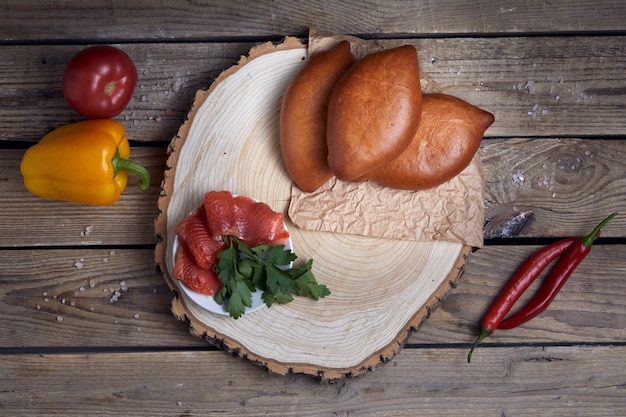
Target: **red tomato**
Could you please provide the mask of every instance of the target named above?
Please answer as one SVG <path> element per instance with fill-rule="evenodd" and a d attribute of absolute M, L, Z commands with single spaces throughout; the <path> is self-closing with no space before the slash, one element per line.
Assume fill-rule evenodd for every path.
<path fill-rule="evenodd" d="M 127 54 L 119 49 L 111 46 L 93 46 L 78 52 L 69 62 L 63 75 L 62 88 L 64 97 L 73 109 L 84 116 L 93 119 L 111 118 L 122 112 L 132 97 L 137 81 L 137 71 L 135 65 Z"/>

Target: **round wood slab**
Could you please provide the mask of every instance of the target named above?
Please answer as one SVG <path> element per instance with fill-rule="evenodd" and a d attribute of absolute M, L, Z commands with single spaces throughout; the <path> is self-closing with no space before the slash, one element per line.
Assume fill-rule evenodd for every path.
<path fill-rule="evenodd" d="M 333 294 L 318 301 L 298 297 L 290 304 L 273 306 L 243 316 L 237 320 L 205 311 L 184 295 L 177 280 L 171 279 L 173 228 L 178 221 L 203 201 L 204 194 L 211 190 L 225 190 L 264 201 L 275 210 L 286 214 L 293 184 L 282 163 L 278 134 L 281 99 L 288 83 L 306 62 L 307 48 L 296 39 L 288 38 L 280 45 L 266 44 L 254 48 L 240 63 L 221 74 L 208 91 L 198 91 L 188 117 L 171 143 L 155 230 L 161 241 L 156 248 L 156 263 L 175 295 L 171 308 L 176 317 L 189 323 L 192 333 L 265 367 L 276 374 L 303 373 L 327 379 L 359 374 L 395 356 L 412 330 L 416 329 L 460 277 L 464 259 L 472 248 L 459 243 L 403 241 L 303 230 L 287 221 L 296 254 L 301 262 L 313 258 L 313 270 L 319 283 L 327 285 Z"/>

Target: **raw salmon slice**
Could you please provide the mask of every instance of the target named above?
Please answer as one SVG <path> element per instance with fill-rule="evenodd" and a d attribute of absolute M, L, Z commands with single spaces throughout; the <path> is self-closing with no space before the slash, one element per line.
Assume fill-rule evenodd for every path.
<path fill-rule="evenodd" d="M 246 196 L 235 196 L 226 191 L 214 191 L 206 193 L 203 205 L 210 236 L 217 237 L 231 235 L 236 237 L 251 246 L 267 243 L 275 245 L 288 243 L 289 233 L 285 228 L 283 214 L 275 212 L 265 203 L 256 201 Z"/>
<path fill-rule="evenodd" d="M 200 267 L 195 261 L 194 257 L 186 243 L 181 240 L 176 253 L 175 264 L 172 273 L 174 278 L 182 282 L 190 289 L 197 292 L 208 295 L 214 295 L 221 287 L 221 283 L 215 271 L 211 268 L 208 269 Z"/>
<path fill-rule="evenodd" d="M 226 235 L 231 235 L 239 237 L 239 228 L 237 224 L 237 213 L 234 196 L 230 192 L 224 191 L 212 191 L 205 194 L 203 205 L 209 232 L 212 237 L 216 237 Z"/>
<path fill-rule="evenodd" d="M 192 290 L 203 294 L 214 295 L 222 286 L 214 267 L 219 261 L 217 254 L 226 247 L 222 236 L 233 235 L 252 247 L 265 243 L 274 245 L 287 244 L 289 239 L 289 233 L 284 226 L 283 215 L 272 210 L 267 204 L 242 196 L 234 196 L 228 191 L 207 192 L 204 202 L 175 226 L 174 231 L 178 238 L 178 249 L 175 256 L 175 263 L 172 275 Z"/>
<path fill-rule="evenodd" d="M 240 205 L 242 215 L 241 226 L 242 239 L 252 247 L 260 244 L 267 243 L 275 245 L 282 244 L 286 244 L 289 238 L 289 233 L 284 226 L 284 218 L 282 213 L 274 212 L 267 204 L 260 202 L 256 202 L 252 200 L 251 202 L 243 202 Z"/>
<path fill-rule="evenodd" d="M 217 257 L 217 253 L 226 247 L 221 236 L 214 238 L 209 234 L 204 207 L 201 205 L 177 224 L 174 230 L 180 241 L 184 241 L 187 247 L 193 256 L 197 265 L 202 268 L 208 269 L 212 269 L 213 265 L 218 261 Z"/>

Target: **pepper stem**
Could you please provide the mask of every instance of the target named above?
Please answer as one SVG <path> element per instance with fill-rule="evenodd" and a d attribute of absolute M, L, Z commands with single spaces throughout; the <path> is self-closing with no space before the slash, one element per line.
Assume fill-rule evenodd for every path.
<path fill-rule="evenodd" d="M 472 346 L 468 355 L 467 360 L 469 364 L 471 362 L 471 358 L 474 350 L 482 340 L 491 335 L 492 331 L 489 330 L 486 326 L 482 326 L 481 329 L 480 333 L 478 337 Z"/>
<path fill-rule="evenodd" d="M 112 162 L 114 170 L 114 176 L 116 176 L 119 171 L 127 171 L 135 174 L 139 176 L 140 178 L 137 184 L 141 190 L 145 190 L 149 187 L 150 183 L 150 177 L 149 173 L 145 167 L 137 162 L 121 158 L 118 149 L 112 159 Z"/>
<path fill-rule="evenodd" d="M 585 247 L 590 248 L 599 234 L 601 229 L 614 217 L 618 214 L 615 212 L 608 216 L 600 223 L 599 223 L 591 233 L 583 238 L 581 238 L 581 242 Z"/>

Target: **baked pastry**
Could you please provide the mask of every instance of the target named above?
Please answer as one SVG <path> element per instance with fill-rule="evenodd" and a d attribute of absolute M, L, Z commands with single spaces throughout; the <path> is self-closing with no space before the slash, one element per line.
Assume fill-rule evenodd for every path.
<path fill-rule="evenodd" d="M 406 150 L 393 160 L 382 167 L 369 173 L 360 179 L 367 179 L 392 188 L 410 190 L 419 190 L 433 187 L 442 184 L 458 174 L 468 166 L 478 149 L 485 131 L 494 121 L 494 115 L 453 96 L 442 94 L 424 94 L 422 98 L 422 116 L 420 125 L 415 136 Z"/>
<path fill-rule="evenodd" d="M 280 118 L 280 138 L 281 152 L 288 172 L 297 186 L 305 192 L 313 192 L 332 177 L 333 173 L 327 162 L 328 154 L 326 135 L 328 103 L 333 89 L 338 80 L 355 61 L 348 41 L 342 41 L 334 49 L 320 52 L 312 56 L 309 61 L 299 72 L 290 83 L 283 97 Z"/>
<path fill-rule="evenodd" d="M 373 53 L 362 58 L 349 68 L 336 84 L 329 100 L 327 126 L 328 164 L 337 178 L 346 181 L 355 180 L 393 160 L 405 150 L 415 135 L 420 122 L 422 94 L 420 84 L 419 69 L 416 49 L 409 44 L 400 47 Z"/>

